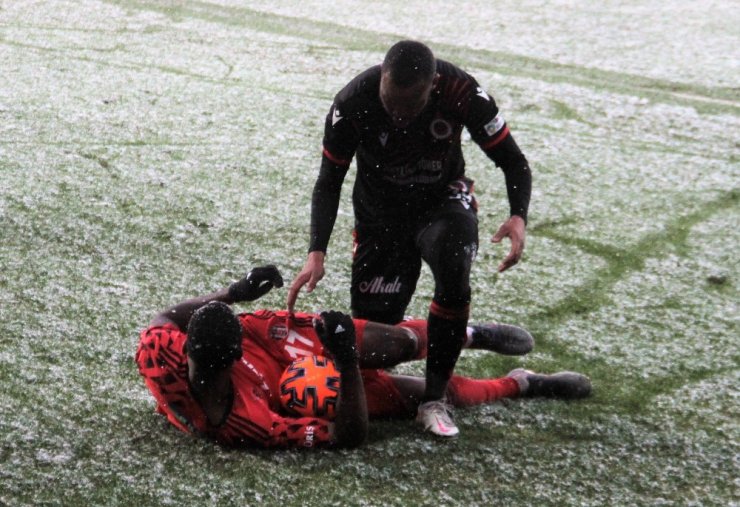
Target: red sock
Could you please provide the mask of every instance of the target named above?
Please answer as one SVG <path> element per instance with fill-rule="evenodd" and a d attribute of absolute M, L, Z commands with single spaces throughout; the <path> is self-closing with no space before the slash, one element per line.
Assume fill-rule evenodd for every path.
<path fill-rule="evenodd" d="M 475 379 L 454 375 L 450 380 L 448 387 L 448 401 L 457 407 L 461 407 L 472 406 L 494 401 L 504 398 L 512 398 L 518 396 L 519 392 L 519 386 L 515 379 L 507 377 L 492 379 Z"/>
<path fill-rule="evenodd" d="M 412 331 L 417 338 L 417 343 L 416 354 L 411 360 L 419 360 L 427 357 L 428 336 L 427 333 L 427 320 L 410 320 L 399 323 L 398 326 L 406 328 Z"/>

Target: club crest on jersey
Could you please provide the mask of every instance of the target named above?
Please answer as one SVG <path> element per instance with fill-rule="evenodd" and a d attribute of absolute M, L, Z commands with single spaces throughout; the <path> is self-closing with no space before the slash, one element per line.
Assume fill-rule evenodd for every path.
<path fill-rule="evenodd" d="M 430 131 L 432 135 L 435 139 L 441 140 L 449 138 L 451 135 L 453 130 L 451 124 L 445 120 L 437 118 L 431 122 L 430 127 Z"/>
<path fill-rule="evenodd" d="M 505 121 L 500 115 L 496 115 L 496 117 L 483 127 L 485 131 L 488 136 L 492 136 L 502 129 L 505 125 Z"/>
<path fill-rule="evenodd" d="M 271 327 L 270 327 L 268 332 L 270 337 L 275 340 L 283 340 L 287 338 L 288 334 L 288 330 L 287 326 L 283 325 L 276 325 Z"/>

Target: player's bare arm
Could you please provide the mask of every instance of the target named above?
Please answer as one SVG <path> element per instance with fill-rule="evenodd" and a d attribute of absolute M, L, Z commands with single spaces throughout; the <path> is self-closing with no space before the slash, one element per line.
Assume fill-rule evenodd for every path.
<path fill-rule="evenodd" d="M 179 303 L 157 314 L 150 322 L 150 326 L 160 326 L 170 323 L 185 331 L 194 312 L 203 306 L 213 301 L 219 301 L 227 304 L 231 304 L 243 301 L 253 301 L 265 294 L 274 287 L 279 288 L 283 286 L 283 279 L 278 269 L 273 265 L 268 265 L 251 269 L 243 278 L 229 286 L 208 294 L 189 299 Z"/>

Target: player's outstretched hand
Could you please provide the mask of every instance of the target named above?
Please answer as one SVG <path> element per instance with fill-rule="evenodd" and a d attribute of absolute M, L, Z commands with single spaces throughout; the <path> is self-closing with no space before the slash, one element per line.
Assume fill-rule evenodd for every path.
<path fill-rule="evenodd" d="M 304 266 L 300 272 L 293 281 L 289 289 L 286 304 L 289 313 L 293 313 L 296 300 L 302 287 L 306 286 L 306 292 L 309 293 L 313 291 L 319 281 L 323 278 L 325 273 L 324 266 L 325 252 L 314 251 L 309 253 L 308 257 Z"/>
<path fill-rule="evenodd" d="M 323 345 L 333 358 L 336 365 L 339 370 L 349 367 L 356 366 L 358 361 L 358 354 L 356 344 L 355 329 L 353 321 L 351 317 L 343 313 L 336 311 L 330 311 L 328 312 L 322 312 L 318 318 L 314 319 L 314 327 Z"/>
<path fill-rule="evenodd" d="M 265 265 L 267 266 L 257 267 L 252 269 L 240 280 L 230 285 L 228 291 L 230 296 L 234 302 L 247 301 L 253 301 L 259 298 L 268 292 L 274 287 L 279 288 L 283 286 L 283 279 L 278 269 L 275 265 Z"/>
<path fill-rule="evenodd" d="M 498 267 L 498 271 L 502 272 L 517 264 L 521 258 L 525 243 L 526 226 L 523 218 L 517 215 L 513 215 L 505 222 L 501 226 L 493 237 L 492 242 L 496 243 L 501 242 L 503 238 L 508 237 L 511 242 L 511 248 L 509 253 Z"/>

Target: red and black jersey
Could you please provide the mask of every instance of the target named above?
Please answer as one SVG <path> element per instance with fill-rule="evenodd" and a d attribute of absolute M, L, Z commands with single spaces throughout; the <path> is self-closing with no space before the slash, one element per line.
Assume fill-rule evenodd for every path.
<path fill-rule="evenodd" d="M 325 445 L 331 442 L 330 421 L 308 417 L 287 417 L 280 413 L 279 394 L 279 378 L 286 366 L 294 359 L 301 355 L 321 354 L 323 349 L 311 325 L 312 316 L 298 313 L 288 329 L 285 312 L 260 311 L 253 314 L 238 315 L 243 329 L 242 347 L 244 356 L 233 365 L 231 376 L 233 391 L 232 406 L 224 422 L 217 426 L 210 425 L 204 413 L 191 394 L 187 372 L 187 360 L 185 350 L 186 334 L 173 325 L 151 327 L 142 332 L 136 360 L 145 382 L 157 401 L 157 411 L 165 415 L 172 424 L 186 432 L 207 437 L 228 446 L 248 445 L 266 447 L 309 447 Z"/>
<path fill-rule="evenodd" d="M 185 344 L 187 335 L 172 324 L 150 327 L 142 332 L 136 355 L 136 361 L 147 386 L 157 400 L 157 411 L 166 416 L 173 425 L 185 432 L 206 437 L 225 445 L 234 446 L 246 445 L 275 448 L 300 447 L 320 447 L 331 443 L 331 424 L 328 420 L 311 417 L 289 417 L 282 413 L 279 398 L 279 379 L 286 366 L 300 356 L 323 355 L 323 348 L 312 325 L 313 315 L 298 313 L 289 321 L 287 312 L 262 310 L 238 315 L 242 328 L 242 358 L 234 363 L 231 374 L 233 393 L 232 407 L 223 423 L 217 426 L 211 425 L 190 391 Z M 373 407 L 374 412 L 383 413 L 400 403 L 400 397 L 385 374 L 369 371 L 365 375 L 379 391 L 372 399 L 377 401 Z M 358 346 L 361 342 L 366 321 L 355 319 Z"/>
<path fill-rule="evenodd" d="M 325 250 L 335 218 L 340 187 L 352 158 L 356 156 L 357 174 L 353 195 L 355 217 L 358 224 L 374 224 L 413 220 L 445 199 L 447 186 L 465 175 L 465 163 L 461 148 L 462 129 L 466 127 L 472 138 L 505 173 L 511 212 L 526 218 L 531 187 L 531 178 L 527 161 L 512 138 L 493 98 L 483 90 L 472 76 L 450 63 L 437 59 L 438 79 L 426 107 L 411 124 L 404 128 L 395 127 L 383 107 L 379 97 L 381 66 L 371 67 L 356 77 L 337 94 L 325 121 L 322 168 L 313 194 L 311 244 L 309 250 Z"/>

